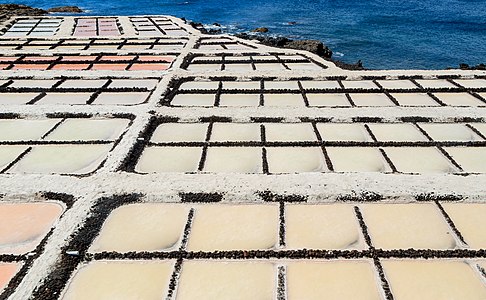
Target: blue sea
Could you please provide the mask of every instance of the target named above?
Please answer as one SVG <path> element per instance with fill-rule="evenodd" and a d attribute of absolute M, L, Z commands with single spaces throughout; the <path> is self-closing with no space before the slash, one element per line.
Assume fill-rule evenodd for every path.
<path fill-rule="evenodd" d="M 92 15 L 170 14 L 206 24 L 219 23 L 224 26 L 224 30 L 231 33 L 248 31 L 257 27 L 266 27 L 270 29 L 269 34 L 286 36 L 296 39 L 319 39 L 334 51 L 334 58 L 350 63 L 362 60 L 365 67 L 373 69 L 443 69 L 449 67 L 457 67 L 461 62 L 473 65 L 486 62 L 486 0 L 311 0 L 303 1 L 281 0 L 236 0 L 232 1 L 210 0 L 114 0 L 107 1 L 79 0 L 28 0 L 22 4 L 44 8 L 67 5 L 76 5 L 88 11 Z"/>

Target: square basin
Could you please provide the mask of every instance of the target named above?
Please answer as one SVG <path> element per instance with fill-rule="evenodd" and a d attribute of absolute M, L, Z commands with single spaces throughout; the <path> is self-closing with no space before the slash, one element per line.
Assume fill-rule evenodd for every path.
<path fill-rule="evenodd" d="M 208 127 L 208 123 L 163 123 L 157 127 L 152 136 L 150 141 L 154 143 L 173 142 L 203 142 L 206 140 L 206 136 Z"/>
<path fill-rule="evenodd" d="M 14 82 L 8 86 L 10 87 L 8 88 L 51 88 L 54 84 L 58 82 L 58 80 L 23 80 L 17 79 L 19 80 L 14 80 Z"/>
<path fill-rule="evenodd" d="M 382 299 L 379 284 L 377 281 L 374 268 L 371 262 L 364 260 L 337 260 L 325 261 L 308 260 L 304 261 L 293 261 L 288 263 L 287 270 L 287 300 L 298 300 L 302 299 L 311 300 L 329 299 L 350 300 L 377 300 Z"/>
<path fill-rule="evenodd" d="M 313 141 L 317 141 L 317 137 L 311 124 L 309 123 L 265 123 L 265 134 L 267 142 L 290 142 Z"/>
<path fill-rule="evenodd" d="M 85 88 L 96 89 L 100 88 L 108 81 L 105 79 L 84 80 L 80 79 L 72 79 L 70 80 L 68 79 L 59 86 L 59 88 L 78 88 L 87 89 Z"/>
<path fill-rule="evenodd" d="M 384 150 L 399 172 L 408 173 L 446 173 L 455 172 L 456 170 L 444 155 L 435 147 L 386 147 Z"/>
<path fill-rule="evenodd" d="M 147 147 L 143 152 L 135 168 L 135 172 L 146 173 L 171 172 L 194 172 L 198 170 L 199 162 L 201 158 L 202 148 L 198 147 Z"/>
<path fill-rule="evenodd" d="M 306 81 L 301 81 L 301 83 L 304 89 L 341 89 L 341 87 L 337 81 L 312 81 L 304 80 Z"/>
<path fill-rule="evenodd" d="M 475 249 L 486 249 L 486 236 L 482 230 L 486 225 L 486 218 L 483 217 L 486 215 L 486 204 L 480 203 L 442 203 L 442 205 L 456 227 L 463 237 L 470 248 Z"/>
<path fill-rule="evenodd" d="M 139 251 L 151 251 L 176 250 L 183 235 L 184 229 L 188 219 L 189 207 L 177 204 L 149 203 L 131 204 L 120 207 L 112 211 L 104 223 L 98 236 L 90 247 L 89 252 L 115 251 L 120 253 L 124 252 Z"/>
<path fill-rule="evenodd" d="M 355 215 L 353 206 L 346 204 L 318 205 L 287 204 L 285 207 L 285 236 L 286 248 L 293 249 L 363 249 L 365 245 L 361 235 L 361 230 Z"/>
<path fill-rule="evenodd" d="M 440 104 L 438 103 L 426 93 L 392 93 L 391 95 L 393 96 L 400 105 L 401 106 L 440 106 Z"/>
<path fill-rule="evenodd" d="M 454 83 L 455 82 L 466 88 L 474 88 L 472 89 L 486 88 L 486 79 L 454 79 Z"/>
<path fill-rule="evenodd" d="M 394 260 L 390 259 L 381 261 L 382 263 L 385 275 L 389 282 L 394 299 L 399 300 L 412 300 L 427 299 L 442 300 L 459 299 L 478 300 L 486 298 L 486 289 L 479 276 L 474 272 L 469 264 L 462 260 L 439 260 L 435 259 L 427 260 L 418 259 L 414 260 Z"/>
<path fill-rule="evenodd" d="M 107 141 L 114 141 L 119 138 L 124 129 L 128 126 L 130 120 L 126 119 L 67 119 L 62 123 L 51 133 L 45 138 L 46 140 L 57 141 L 96 141 L 100 140 Z"/>
<path fill-rule="evenodd" d="M 274 174 L 283 173 L 292 173 L 315 172 L 322 172 L 327 171 L 327 168 L 322 151 L 321 147 L 266 147 L 269 172 Z"/>
<path fill-rule="evenodd" d="M 227 63 L 226 62 L 224 71 L 237 72 L 246 72 L 253 71 L 253 68 L 251 64 L 239 64 Z"/>
<path fill-rule="evenodd" d="M 52 92 L 48 92 L 45 96 L 40 99 L 36 104 L 51 105 L 55 104 L 78 105 L 85 105 L 92 95 L 92 93 L 83 93 L 85 92 L 78 93 L 74 93 Z"/>
<path fill-rule="evenodd" d="M 109 88 L 145 88 L 150 90 L 156 87 L 158 80 L 156 79 L 113 79 L 111 85 L 110 83 Z"/>
<path fill-rule="evenodd" d="M 176 106 L 203 106 L 210 107 L 214 106 L 215 99 L 215 95 L 207 94 L 179 94 L 175 96 L 174 97 L 170 103 L 171 105 Z"/>
<path fill-rule="evenodd" d="M 93 102 L 92 104 L 97 105 L 135 105 L 140 104 L 146 101 L 150 94 L 149 92 L 102 92 Z"/>
<path fill-rule="evenodd" d="M 58 123 L 62 120 L 58 119 L 41 119 L 37 120 L 33 119 L 0 119 L 0 141 L 34 141 L 38 140 L 46 133 Z"/>
<path fill-rule="evenodd" d="M 214 123 L 213 126 L 210 141 L 215 142 L 221 142 L 230 141 L 234 142 L 249 141 L 260 141 L 261 139 L 260 125 L 253 123 Z"/>
<path fill-rule="evenodd" d="M 452 236 L 452 232 L 435 203 L 424 203 L 418 204 L 408 203 L 406 204 L 365 204 L 361 205 L 362 214 L 373 244 L 376 248 L 385 249 L 407 249 L 411 248 L 418 249 L 438 249 L 443 250 L 456 248 L 456 242 Z"/>
<path fill-rule="evenodd" d="M 332 163 L 335 172 L 390 172 L 391 170 L 381 153 L 377 148 L 367 147 L 326 147 L 327 152 Z"/>
<path fill-rule="evenodd" d="M 304 100 L 301 94 L 265 94 L 264 97 L 264 106 L 285 107 L 303 107 L 304 105 Z"/>
<path fill-rule="evenodd" d="M 466 107 L 470 106 L 474 107 L 479 106 L 486 106 L 486 103 L 485 103 L 479 99 L 467 93 L 434 93 L 434 95 L 438 98 L 444 103 L 449 106 L 462 106 Z"/>
<path fill-rule="evenodd" d="M 7 287 L 10 281 L 16 274 L 20 269 L 22 265 L 21 263 L 1 263 L 0 261 L 0 293 Z"/>
<path fill-rule="evenodd" d="M 445 79 L 424 79 L 422 80 L 418 79 L 420 80 L 416 80 L 418 84 L 427 89 L 442 88 L 457 88 L 455 85 Z"/>
<path fill-rule="evenodd" d="M 177 300 L 190 300 L 194 299 L 203 300 L 224 300 L 229 299 L 236 300 L 259 299 L 273 299 L 276 288 L 276 274 L 274 265 L 272 263 L 263 261 L 226 261 L 210 260 L 206 261 L 195 260 L 183 263 L 177 293 Z"/>
<path fill-rule="evenodd" d="M 379 80 L 377 81 L 383 88 L 391 90 L 396 89 L 418 89 L 418 85 L 417 87 L 412 81 L 408 80 Z"/>
<path fill-rule="evenodd" d="M 370 107 L 377 106 L 377 107 L 382 106 L 395 106 L 395 104 L 389 99 L 387 95 L 383 94 L 371 93 L 363 93 L 361 94 L 358 93 L 354 94 L 350 94 L 351 98 L 355 104 L 355 105 L 359 107 L 363 107 L 370 106 Z"/>
<path fill-rule="evenodd" d="M 200 81 L 188 81 L 190 82 L 185 82 L 180 85 L 179 90 L 212 90 L 216 91 L 217 90 L 219 86 L 219 82 L 217 81 L 202 82 Z"/>
<path fill-rule="evenodd" d="M 265 81 L 264 84 L 264 88 L 267 90 L 282 90 L 280 89 L 289 90 L 298 90 L 300 89 L 298 83 L 298 81 Z"/>
<path fill-rule="evenodd" d="M 483 139 L 472 130 L 466 126 L 462 124 L 452 123 L 422 123 L 418 125 L 427 132 L 431 138 L 435 141 L 482 141 Z"/>
<path fill-rule="evenodd" d="M 260 90 L 261 86 L 261 85 L 260 81 L 223 81 L 223 89 L 226 90 L 236 90 L 234 89 L 243 90 Z"/>
<path fill-rule="evenodd" d="M 342 83 L 345 89 L 361 89 L 372 90 L 379 89 L 379 87 L 373 82 L 369 80 L 343 80 Z"/>
<path fill-rule="evenodd" d="M 410 124 L 402 124 L 398 123 L 392 124 L 385 124 L 373 123 L 368 125 L 373 134 L 378 141 L 386 141 L 403 142 L 407 141 L 409 142 L 424 141 L 428 141 L 427 137 L 420 132 L 414 125 Z"/>
<path fill-rule="evenodd" d="M 217 173 L 262 173 L 262 150 L 258 147 L 209 147 L 203 171 Z"/>
<path fill-rule="evenodd" d="M 372 141 L 372 140 L 364 126 L 362 124 L 352 123 L 317 123 L 316 125 L 323 141 L 340 141 L 344 142 L 355 141 L 357 142 Z"/>
<path fill-rule="evenodd" d="M 31 203 L 2 203 L 0 206 L 0 254 L 22 255 L 34 251 L 42 240 L 48 233 L 64 211 L 65 209 L 63 205 L 57 203 L 43 202 L 33 202 Z"/>
<path fill-rule="evenodd" d="M 223 204 L 204 204 L 196 207 L 196 212 L 195 212 L 187 247 L 189 251 L 194 251 L 257 250 L 274 249 L 278 244 L 279 218 L 279 210 L 278 205 L 272 204 L 241 204 L 237 205 Z"/>
<path fill-rule="evenodd" d="M 86 145 L 51 145 L 33 146 L 31 151 L 10 169 L 8 173 L 33 173 L 50 174 L 54 173 L 67 174 L 76 174 L 78 175 L 91 173 L 97 169 L 106 157 L 112 146 L 109 144 L 98 145 L 94 144 Z"/>
<path fill-rule="evenodd" d="M 28 146 L 18 145 L 1 145 L 0 148 L 0 172 L 6 168 L 25 151 L 28 149 Z"/>
<path fill-rule="evenodd" d="M 73 276 L 68 283 L 62 297 L 63 300 L 77 300 L 85 299 L 96 300 L 115 299 L 120 300 L 143 299 L 161 299 L 166 297 L 173 268 L 174 262 L 170 260 L 166 261 L 140 260 L 135 261 L 94 261 L 80 266 L 75 272 Z"/>
<path fill-rule="evenodd" d="M 306 94 L 309 104 L 309 106 L 318 107 L 350 107 L 351 105 L 348 99 L 345 94 Z"/>
<path fill-rule="evenodd" d="M 444 147 L 445 151 L 458 163 L 465 172 L 478 173 L 486 173 L 486 147 Z"/>
<path fill-rule="evenodd" d="M 248 106 L 255 107 L 259 106 L 260 102 L 260 94 L 221 94 L 220 97 L 220 101 L 219 106 L 224 107 L 235 107 Z"/>

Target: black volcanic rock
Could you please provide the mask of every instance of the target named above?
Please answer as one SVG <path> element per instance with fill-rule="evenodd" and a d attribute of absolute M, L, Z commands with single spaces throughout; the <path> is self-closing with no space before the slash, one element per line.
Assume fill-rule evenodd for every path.
<path fill-rule="evenodd" d="M 261 33 L 265 33 L 269 32 L 269 29 L 265 27 L 261 27 L 257 28 L 251 31 L 254 32 Z"/>
<path fill-rule="evenodd" d="M 0 21 L 3 21 L 13 16 L 23 15 L 24 16 L 41 16 L 46 14 L 48 12 L 46 10 L 30 7 L 30 6 L 15 4 L 0 4 Z"/>
<path fill-rule="evenodd" d="M 321 42 L 317 40 L 294 40 L 292 41 L 288 41 L 288 42 L 284 44 L 283 48 L 287 48 L 299 50 L 303 50 L 314 53 L 322 57 L 329 58 L 331 58 L 332 54 L 332 50 L 331 50 Z"/>
<path fill-rule="evenodd" d="M 83 10 L 76 6 L 62 6 L 60 7 L 54 7 L 47 10 L 47 12 L 52 13 L 82 13 L 83 11 Z"/>

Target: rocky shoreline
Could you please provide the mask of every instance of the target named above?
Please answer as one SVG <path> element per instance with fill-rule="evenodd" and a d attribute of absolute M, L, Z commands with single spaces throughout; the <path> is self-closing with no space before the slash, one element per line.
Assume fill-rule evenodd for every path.
<path fill-rule="evenodd" d="M 49 13 L 81 13 L 84 11 L 76 6 L 68 6 L 54 7 L 47 10 L 41 9 L 19 4 L 0 4 L 0 23 L 14 16 L 41 16 L 45 15 Z"/>
<path fill-rule="evenodd" d="M 265 27 L 261 27 L 255 29 L 248 33 L 239 33 L 234 35 L 237 37 L 243 39 L 257 41 L 264 45 L 273 47 L 308 51 L 315 54 L 327 60 L 332 62 L 337 66 L 343 69 L 350 70 L 366 70 L 360 60 L 353 64 L 346 63 L 335 59 L 332 57 L 333 51 L 319 40 L 295 40 L 284 37 L 275 37 L 264 35 L 270 31 Z M 205 28 L 204 24 L 197 22 L 188 22 L 189 25 L 205 34 L 219 34 L 223 33 L 221 29 L 215 29 L 213 28 L 209 29 Z M 218 23 L 214 23 L 213 26 L 220 27 L 222 26 Z"/>

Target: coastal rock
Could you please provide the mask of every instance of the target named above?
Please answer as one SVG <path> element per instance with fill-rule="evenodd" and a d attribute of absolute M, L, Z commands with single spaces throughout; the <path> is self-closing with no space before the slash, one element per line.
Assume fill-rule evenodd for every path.
<path fill-rule="evenodd" d="M 317 40 L 294 40 L 286 43 L 283 47 L 292 49 L 309 51 L 310 52 L 314 53 L 322 57 L 329 58 L 331 58 L 332 54 L 332 51 L 326 46 L 321 42 Z"/>
<path fill-rule="evenodd" d="M 261 43 L 268 46 L 286 48 L 290 49 L 303 50 L 311 52 L 325 58 L 332 58 L 332 50 L 331 50 L 321 42 L 317 40 L 293 40 L 283 37 L 266 37 L 244 33 L 235 35 L 238 37 L 243 39 L 252 40 L 257 40 Z"/>
<path fill-rule="evenodd" d="M 349 70 L 357 71 L 358 70 L 366 70 L 366 67 L 365 69 L 361 60 L 359 60 L 355 63 L 354 64 L 350 63 L 346 63 L 341 61 L 333 60 L 332 60 L 336 66 L 342 69 Z"/>
<path fill-rule="evenodd" d="M 482 63 L 475 66 L 471 66 L 467 64 L 463 63 L 459 65 L 459 68 L 463 70 L 486 70 L 486 64 L 484 64 Z"/>
<path fill-rule="evenodd" d="M 30 6 L 15 4 L 0 4 L 0 21 L 2 21 L 9 18 L 13 16 L 23 15 L 24 16 L 39 16 L 44 15 L 48 12 L 46 10 L 30 7 Z"/>
<path fill-rule="evenodd" d="M 265 33 L 269 32 L 269 29 L 265 27 L 261 27 L 257 28 L 251 31 L 254 32 L 261 33 Z"/>
<path fill-rule="evenodd" d="M 195 22 L 191 21 L 187 24 L 189 25 L 195 29 L 200 31 L 203 34 L 207 34 L 209 33 L 207 29 L 206 29 L 202 23 L 198 22 Z M 186 21 L 185 18 L 184 21 Z"/>
<path fill-rule="evenodd" d="M 60 7 L 54 7 L 47 10 L 47 12 L 52 13 L 82 13 L 83 11 L 83 10 L 76 6 L 62 6 Z"/>

